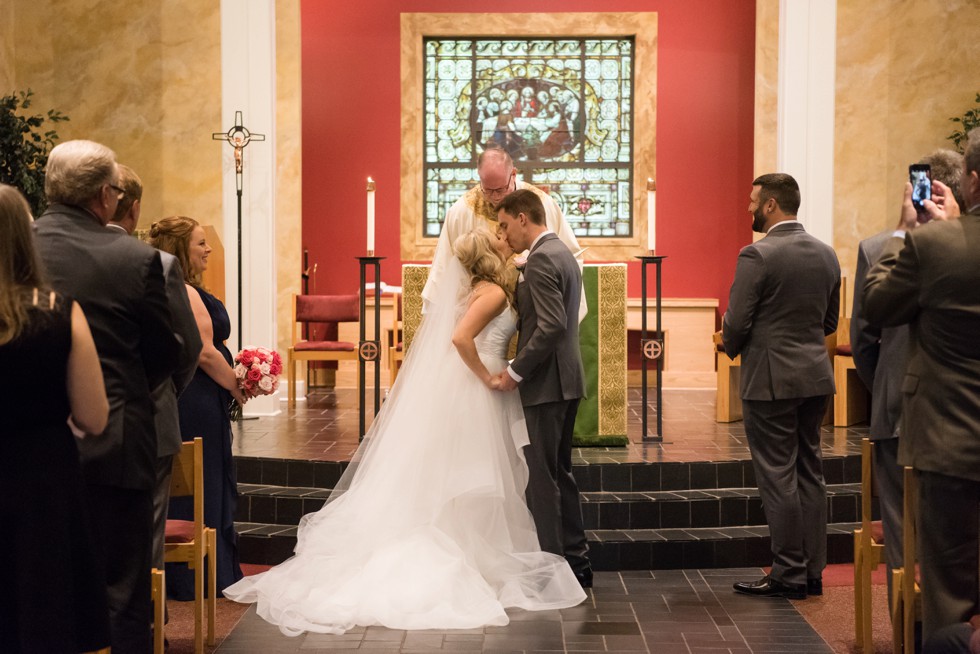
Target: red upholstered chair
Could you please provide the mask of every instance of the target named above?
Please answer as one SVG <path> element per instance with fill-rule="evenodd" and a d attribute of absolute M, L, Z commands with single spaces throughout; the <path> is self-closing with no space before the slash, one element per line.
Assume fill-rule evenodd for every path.
<path fill-rule="evenodd" d="M 207 528 L 204 523 L 203 440 L 199 436 L 192 441 L 183 443 L 179 454 L 174 457 L 171 481 L 171 498 L 192 496 L 194 520 L 167 520 L 165 534 L 164 561 L 186 563 L 194 572 L 195 653 L 199 654 L 204 651 L 203 625 L 205 617 L 204 566 L 207 558 L 208 594 L 207 602 L 208 624 L 207 644 L 212 647 L 215 641 L 216 601 L 216 534 L 214 528 Z"/>
<path fill-rule="evenodd" d="M 296 398 L 296 361 L 358 361 L 358 349 L 356 343 L 336 340 L 305 340 L 300 337 L 300 323 L 326 323 L 359 322 L 359 297 L 356 293 L 348 295 L 293 295 L 293 328 L 292 345 L 288 348 L 287 361 L 288 389 L 288 408 L 294 408 Z"/>

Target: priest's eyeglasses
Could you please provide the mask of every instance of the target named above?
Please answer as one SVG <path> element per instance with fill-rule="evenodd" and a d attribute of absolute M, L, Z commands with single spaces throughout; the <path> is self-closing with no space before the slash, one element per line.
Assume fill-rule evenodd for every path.
<path fill-rule="evenodd" d="M 512 171 L 505 186 L 493 189 L 488 189 L 481 180 L 480 186 L 483 193 L 488 197 L 494 197 L 502 195 L 507 195 L 510 191 L 516 173 Z"/>

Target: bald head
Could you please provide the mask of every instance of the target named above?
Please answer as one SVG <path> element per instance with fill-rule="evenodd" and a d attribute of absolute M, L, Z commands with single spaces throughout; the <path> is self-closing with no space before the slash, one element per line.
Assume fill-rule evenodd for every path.
<path fill-rule="evenodd" d="M 495 144 L 488 144 L 486 148 L 479 156 L 477 171 L 484 197 L 495 209 L 504 197 L 516 188 L 516 173 L 511 156 L 504 150 Z"/>

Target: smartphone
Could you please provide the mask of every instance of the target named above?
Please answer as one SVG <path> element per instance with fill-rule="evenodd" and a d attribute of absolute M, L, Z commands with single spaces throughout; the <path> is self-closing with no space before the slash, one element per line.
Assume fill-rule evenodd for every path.
<path fill-rule="evenodd" d="M 912 188 L 912 201 L 916 211 L 920 213 L 925 212 L 923 201 L 931 199 L 931 167 L 927 164 L 913 164 L 909 166 L 909 177 Z"/>

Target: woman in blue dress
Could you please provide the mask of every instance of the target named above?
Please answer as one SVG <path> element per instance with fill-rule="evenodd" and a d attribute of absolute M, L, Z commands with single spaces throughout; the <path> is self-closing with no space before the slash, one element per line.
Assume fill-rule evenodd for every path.
<path fill-rule="evenodd" d="M 238 536 L 234 528 L 234 515 L 238 497 L 235 467 L 231 449 L 232 435 L 228 409 L 233 398 L 242 405 L 246 401 L 233 370 L 233 359 L 224 342 L 230 335 L 230 320 L 222 302 L 201 287 L 201 275 L 206 270 L 211 249 L 207 243 L 203 227 L 193 218 L 175 216 L 162 219 L 152 225 L 150 235 L 152 245 L 177 257 L 183 270 L 190 303 L 204 344 L 194 378 L 179 398 L 179 415 L 182 439 L 188 441 L 202 436 L 204 455 L 204 498 L 205 524 L 217 531 L 216 583 L 218 592 L 242 578 L 238 552 Z M 166 571 L 167 589 L 170 597 L 181 600 L 193 600 L 193 573 L 183 565 L 169 564 Z M 176 519 L 193 519 L 190 497 L 172 500 L 169 517 Z"/>

